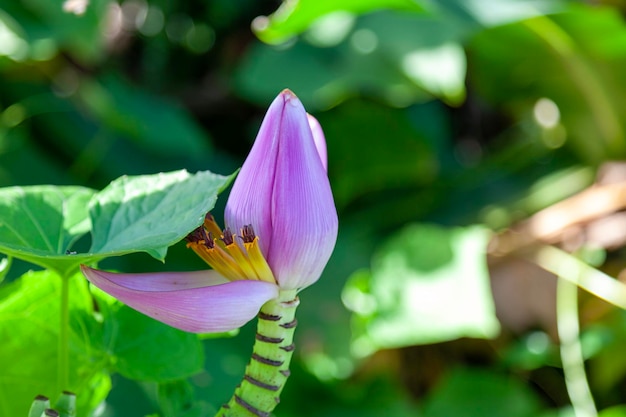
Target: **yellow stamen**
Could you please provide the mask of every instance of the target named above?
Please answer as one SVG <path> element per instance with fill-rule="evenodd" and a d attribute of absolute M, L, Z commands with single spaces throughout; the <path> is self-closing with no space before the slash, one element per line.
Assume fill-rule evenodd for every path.
<path fill-rule="evenodd" d="M 259 279 L 264 281 L 271 282 L 276 282 L 274 275 L 265 258 L 260 250 L 260 247 L 258 243 L 259 239 L 258 237 L 255 237 L 253 241 L 248 243 L 244 243 L 251 264 L 254 268 Z"/>
<path fill-rule="evenodd" d="M 276 284 L 276 280 L 259 246 L 259 238 L 255 236 L 251 225 L 246 226 L 241 230 L 242 245 L 235 241 L 236 237 L 227 228 L 222 232 L 212 216 L 208 214 L 205 219 L 203 225 L 188 237 L 187 247 L 191 249 L 215 270 L 229 280 L 260 280 Z M 220 236 L 217 240 L 214 236 Z"/>
<path fill-rule="evenodd" d="M 191 242 L 186 245 L 191 248 L 191 249 L 216 271 L 225 277 L 230 280 L 239 280 L 250 279 L 250 278 L 230 255 L 218 246 L 211 248 L 207 247 L 203 241 L 198 242 Z"/>
<path fill-rule="evenodd" d="M 250 260 L 247 255 L 237 243 L 232 243 L 227 245 L 226 244 L 226 249 L 232 257 L 246 274 L 249 278 L 247 279 L 255 279 L 259 278 L 250 262 Z"/>

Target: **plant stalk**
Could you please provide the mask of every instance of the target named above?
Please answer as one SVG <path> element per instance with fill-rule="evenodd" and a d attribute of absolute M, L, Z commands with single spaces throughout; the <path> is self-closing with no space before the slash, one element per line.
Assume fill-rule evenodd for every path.
<path fill-rule="evenodd" d="M 58 385 L 59 391 L 69 388 L 69 305 L 69 276 L 62 276 L 61 281 L 60 319 L 58 346 Z"/>
<path fill-rule="evenodd" d="M 587 379 L 584 364 L 584 358 L 580 338 L 578 311 L 578 288 L 575 284 L 560 278 L 557 282 L 557 327 L 560 343 L 560 353 L 567 391 L 576 417 L 594 417 L 598 415 Z"/>
<path fill-rule="evenodd" d="M 281 291 L 278 298 L 270 301 L 262 307 L 258 316 L 257 334 L 251 358 L 242 381 L 236 389 L 230 401 L 219 410 L 215 417 L 268 417 L 279 402 L 279 397 L 290 373 L 289 366 L 294 349 L 293 338 L 296 325 L 295 312 L 299 302 L 295 289 L 288 291 Z"/>

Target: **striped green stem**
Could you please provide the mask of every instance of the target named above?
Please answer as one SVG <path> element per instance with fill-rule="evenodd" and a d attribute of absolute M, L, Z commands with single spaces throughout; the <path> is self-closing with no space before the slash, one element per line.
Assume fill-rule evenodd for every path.
<path fill-rule="evenodd" d="M 219 410 L 215 417 L 269 417 L 279 401 L 280 394 L 290 373 L 289 366 L 294 349 L 293 336 L 297 322 L 294 315 L 299 302 L 295 289 L 288 291 L 281 291 L 278 298 L 270 301 L 262 307 L 258 316 L 257 334 L 251 358 L 242 381 L 235 391 L 230 401 Z"/>

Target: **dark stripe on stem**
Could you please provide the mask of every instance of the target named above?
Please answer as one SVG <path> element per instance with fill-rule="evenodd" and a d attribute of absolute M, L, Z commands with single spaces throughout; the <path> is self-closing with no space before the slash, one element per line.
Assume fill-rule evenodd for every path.
<path fill-rule="evenodd" d="M 282 306 L 285 308 L 294 308 L 298 306 L 299 304 L 299 298 L 296 296 L 295 298 L 289 301 L 285 301 L 281 302 Z"/>
<path fill-rule="evenodd" d="M 296 327 L 298 323 L 297 319 L 295 319 L 287 323 L 280 324 L 281 327 L 287 329 L 295 328 Z"/>
<path fill-rule="evenodd" d="M 268 314 L 261 312 L 259 312 L 258 317 L 259 319 L 269 321 L 277 321 L 281 320 L 282 317 L 279 315 L 274 315 Z"/>
<path fill-rule="evenodd" d="M 272 359 L 261 356 L 256 353 L 253 353 L 251 357 L 254 360 L 261 363 L 272 366 L 277 367 L 282 366 L 284 362 L 285 361 L 277 360 L 272 360 Z"/>
<path fill-rule="evenodd" d="M 248 403 L 237 395 L 234 396 L 236 402 L 248 411 L 256 416 L 261 417 L 270 417 L 271 413 L 270 412 L 266 412 L 259 410 L 253 406 Z"/>
<path fill-rule="evenodd" d="M 265 336 L 259 333 L 256 334 L 256 339 L 260 341 L 268 343 L 279 344 L 283 342 L 284 338 L 280 337 L 271 337 Z"/>
<path fill-rule="evenodd" d="M 261 381 L 248 375 L 244 375 L 244 379 L 252 384 L 261 388 L 263 388 L 270 391 L 277 391 L 282 387 L 275 385 L 269 384 Z"/>
<path fill-rule="evenodd" d="M 295 348 L 295 344 L 292 343 L 292 344 L 286 346 L 282 346 L 279 348 L 287 352 L 292 352 Z"/>

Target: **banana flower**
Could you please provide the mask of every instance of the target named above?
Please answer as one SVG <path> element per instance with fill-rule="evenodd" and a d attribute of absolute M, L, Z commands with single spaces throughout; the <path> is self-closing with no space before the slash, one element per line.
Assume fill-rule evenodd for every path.
<path fill-rule="evenodd" d="M 334 248 L 338 229 L 337 215 L 326 170 L 326 146 L 324 136 L 317 120 L 307 114 L 300 100 L 290 90 L 283 90 L 270 105 L 253 146 L 232 188 L 225 211 L 226 228 L 221 230 L 209 214 L 203 224 L 187 236 L 187 245 L 214 269 L 204 271 L 128 274 L 107 272 L 83 266 L 82 271 L 91 283 L 131 307 L 155 319 L 185 331 L 201 333 L 226 331 L 237 328 L 254 318 L 262 307 L 271 300 L 296 299 L 297 292 L 318 280 Z"/>

